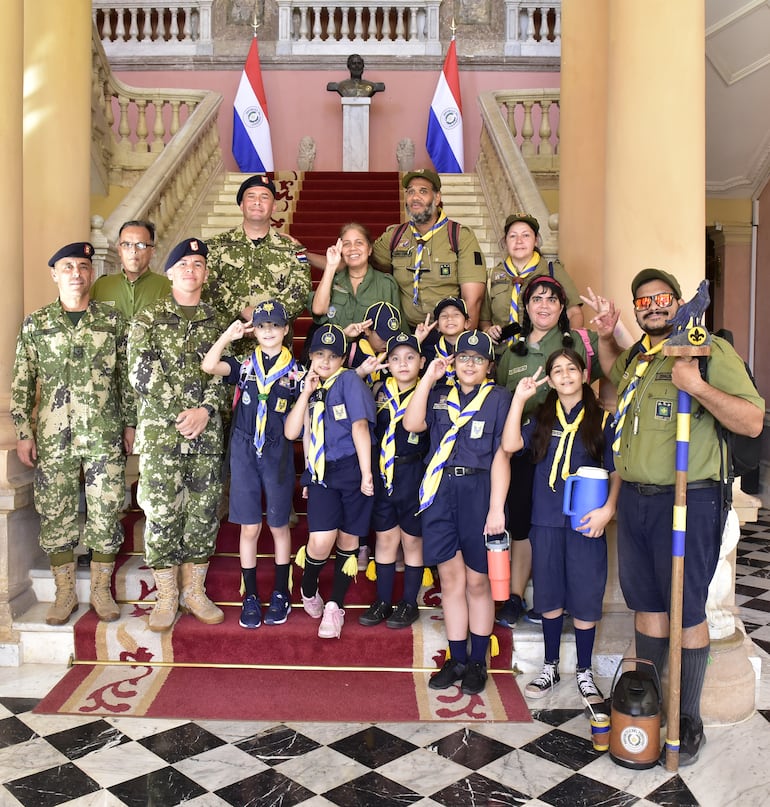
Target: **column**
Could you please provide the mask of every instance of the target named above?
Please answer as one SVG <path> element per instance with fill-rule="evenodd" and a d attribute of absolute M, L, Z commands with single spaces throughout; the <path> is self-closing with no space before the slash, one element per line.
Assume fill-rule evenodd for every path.
<path fill-rule="evenodd" d="M 371 101 L 371 97 L 342 97 L 341 101 L 343 113 L 343 152 L 342 161 L 343 171 L 369 171 L 369 116 Z"/>
<path fill-rule="evenodd" d="M 29 312 L 50 301 L 57 294 L 47 266 L 48 257 L 59 247 L 68 242 L 88 239 L 90 231 L 91 55 L 91 3 L 86 0 L 24 0 L 27 23 L 24 30 L 24 174 L 24 310 Z"/>

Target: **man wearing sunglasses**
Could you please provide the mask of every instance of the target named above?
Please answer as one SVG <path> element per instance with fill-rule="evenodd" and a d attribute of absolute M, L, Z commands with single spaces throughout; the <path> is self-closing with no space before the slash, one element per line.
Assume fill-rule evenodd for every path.
<path fill-rule="evenodd" d="M 725 515 L 720 480 L 722 473 L 721 448 L 714 421 L 737 434 L 756 437 L 762 429 L 765 405 L 749 378 L 742 359 L 726 341 L 712 335 L 710 355 L 703 375 L 697 358 L 666 356 L 662 348 L 674 329 L 670 322 L 684 301 L 678 279 L 661 269 L 647 268 L 637 274 L 631 284 L 636 321 L 644 333 L 640 342 L 621 353 L 612 336 L 620 312 L 613 307 L 595 320 L 599 336 L 599 356 L 603 369 L 619 392 L 614 447 L 616 469 L 623 481 L 618 504 L 618 559 L 620 582 L 628 607 L 635 611 L 636 656 L 651 660 L 661 674 L 668 658 L 672 523 L 674 499 L 677 403 L 679 389 L 692 396 L 690 431 L 682 625 L 680 748 L 679 765 L 694 764 L 705 741 L 700 713 L 700 701 L 710 649 L 705 607 L 708 587 L 717 564 Z M 660 760 L 665 761 L 665 745 Z"/>
<path fill-rule="evenodd" d="M 117 250 L 121 263 L 121 273 L 105 275 L 96 280 L 91 289 L 93 299 L 110 304 L 123 314 L 126 320 L 132 320 L 137 313 L 155 301 L 169 294 L 171 290 L 171 284 L 166 276 L 151 271 L 150 264 L 155 252 L 155 227 L 152 222 L 139 220 L 126 221 L 121 227 L 118 236 Z"/>

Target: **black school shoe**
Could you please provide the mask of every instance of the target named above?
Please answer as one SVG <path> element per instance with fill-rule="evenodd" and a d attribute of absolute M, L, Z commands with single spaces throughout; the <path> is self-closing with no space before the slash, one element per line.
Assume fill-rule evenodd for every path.
<path fill-rule="evenodd" d="M 697 721 L 687 715 L 682 715 L 680 719 L 680 734 L 679 767 L 685 767 L 693 764 L 697 761 L 700 752 L 706 742 L 702 721 Z M 666 746 L 664 742 L 659 758 L 659 764 L 665 767 L 666 757 Z"/>
<path fill-rule="evenodd" d="M 400 629 L 408 627 L 418 620 L 419 616 L 419 610 L 417 605 L 403 601 L 401 601 L 395 607 L 392 614 L 386 621 L 386 626 L 391 629 Z"/>
<path fill-rule="evenodd" d="M 466 667 L 465 673 L 462 679 L 461 689 L 464 694 L 473 695 L 480 693 L 484 690 L 488 675 L 485 662 L 469 662 Z"/>
<path fill-rule="evenodd" d="M 466 671 L 466 665 L 450 658 L 445 661 L 440 671 L 432 675 L 429 680 L 428 685 L 431 689 L 443 690 L 448 688 L 463 678 Z"/>
<path fill-rule="evenodd" d="M 382 600 L 378 600 L 373 603 L 363 615 L 359 616 L 358 622 L 364 626 L 376 626 L 388 618 L 391 614 L 393 610 L 392 606 Z"/>

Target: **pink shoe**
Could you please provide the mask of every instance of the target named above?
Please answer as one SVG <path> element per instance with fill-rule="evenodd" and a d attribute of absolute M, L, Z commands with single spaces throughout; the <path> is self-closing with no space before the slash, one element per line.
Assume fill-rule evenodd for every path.
<path fill-rule="evenodd" d="M 336 603 L 332 602 L 328 602 L 324 608 L 322 620 L 319 627 L 318 634 L 319 638 L 339 638 L 344 622 L 345 611 L 338 607 Z"/>
<path fill-rule="evenodd" d="M 321 617 L 324 612 L 324 603 L 317 590 L 314 596 L 309 598 L 302 595 L 302 602 L 305 612 L 312 618 L 317 619 Z"/>

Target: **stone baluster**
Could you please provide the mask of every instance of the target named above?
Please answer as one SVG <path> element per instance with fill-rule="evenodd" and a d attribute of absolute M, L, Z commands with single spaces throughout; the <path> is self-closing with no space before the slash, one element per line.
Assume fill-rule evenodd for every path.
<path fill-rule="evenodd" d="M 553 153 L 553 147 L 550 140 L 552 130 L 550 120 L 550 114 L 551 100 L 543 100 L 540 102 L 541 110 L 541 118 L 539 130 L 539 139 L 538 154 L 541 156 L 551 156 Z"/>
<path fill-rule="evenodd" d="M 105 118 L 111 131 L 115 123 L 114 112 L 112 104 L 113 97 L 109 85 L 108 76 L 105 74 L 102 78 L 102 95 Z"/>
<path fill-rule="evenodd" d="M 119 137 L 117 142 L 122 142 L 128 138 L 130 133 L 130 129 L 128 121 L 128 111 L 129 99 L 123 95 L 118 95 L 118 102 L 120 110 L 120 118 L 118 128 Z"/>
<path fill-rule="evenodd" d="M 527 17 L 526 34 L 526 42 L 529 44 L 535 44 L 535 26 L 534 19 L 535 7 L 531 7 L 525 8 L 526 19 Z"/>
<path fill-rule="evenodd" d="M 170 103 L 172 111 L 171 121 L 169 129 L 170 136 L 174 136 L 180 128 L 180 107 L 182 102 L 178 100 L 171 100 Z"/>
<path fill-rule="evenodd" d="M 340 41 L 350 40 L 350 9 L 346 7 L 342 7 L 340 10 L 341 12 Z"/>
<path fill-rule="evenodd" d="M 558 121 L 557 125 L 556 134 L 556 138 L 555 153 L 560 155 L 560 138 L 561 116 L 561 111 L 560 106 L 558 101 L 554 103 L 559 113 Z"/>
<path fill-rule="evenodd" d="M 94 19 L 96 19 L 97 12 L 101 10 L 102 16 L 102 25 L 100 35 L 101 40 L 103 43 L 107 43 L 111 41 L 112 26 L 111 19 L 111 10 L 108 8 L 105 9 L 94 9 Z"/>
<path fill-rule="evenodd" d="M 163 118 L 163 113 L 164 103 L 162 99 L 156 99 L 152 101 L 154 109 L 153 139 L 150 150 L 154 153 L 158 153 L 162 151 L 165 146 L 165 128 Z"/>
<path fill-rule="evenodd" d="M 123 9 L 118 9 L 116 16 L 115 37 L 115 41 L 120 42 L 125 40 L 124 13 L 125 13 Z"/>
<path fill-rule="evenodd" d="M 555 16 L 555 20 L 553 34 L 553 44 L 561 46 L 561 4 L 554 6 Z"/>
<path fill-rule="evenodd" d="M 514 140 L 517 138 L 517 128 L 515 118 L 515 111 L 517 105 L 515 101 L 510 101 L 505 103 L 507 111 L 507 119 L 508 127 Z"/>
<path fill-rule="evenodd" d="M 354 42 L 361 42 L 363 39 L 363 6 L 357 4 L 354 8 Z"/>
<path fill-rule="evenodd" d="M 138 13 L 138 7 L 134 6 L 128 6 L 129 22 L 129 32 L 128 41 L 133 42 L 139 42 Z"/>
<path fill-rule="evenodd" d="M 179 8 L 170 8 L 170 41 L 178 41 L 179 37 Z"/>
<path fill-rule="evenodd" d="M 322 6 L 318 5 L 313 6 L 314 17 L 311 41 L 315 41 L 320 39 L 322 33 L 321 14 Z"/>
<path fill-rule="evenodd" d="M 406 8 L 396 8 L 396 41 L 404 41 L 405 25 L 404 16 L 405 18 Z M 384 34 L 383 38 L 390 38 L 389 37 L 389 32 L 387 37 Z M 385 19 L 387 22 L 387 13 Z"/>
<path fill-rule="evenodd" d="M 136 139 L 135 151 L 142 153 L 149 151 L 147 139 L 148 131 L 146 120 L 146 113 L 147 99 L 135 99 L 137 110 Z"/>
<path fill-rule="evenodd" d="M 408 35 L 410 42 L 419 38 L 424 38 L 424 36 L 424 32 L 420 32 L 419 33 L 417 24 L 418 18 L 418 10 L 417 6 L 409 6 L 409 24 Z M 422 33 L 423 36 L 419 36 Z"/>
<path fill-rule="evenodd" d="M 181 11 L 183 12 L 184 18 L 182 33 L 182 40 L 192 39 L 192 8 L 189 4 L 182 7 Z"/>
<path fill-rule="evenodd" d="M 307 6 L 303 6 L 300 10 L 299 40 L 305 42 L 309 42 L 309 20 L 310 8 Z"/>
<path fill-rule="evenodd" d="M 535 101 L 529 100 L 523 100 L 524 114 L 524 118 L 521 131 L 522 137 L 521 152 L 524 157 L 530 157 L 535 155 L 536 151 L 533 141 L 534 130 L 532 120 L 532 108 Z"/>

